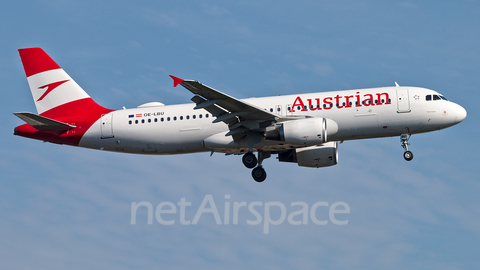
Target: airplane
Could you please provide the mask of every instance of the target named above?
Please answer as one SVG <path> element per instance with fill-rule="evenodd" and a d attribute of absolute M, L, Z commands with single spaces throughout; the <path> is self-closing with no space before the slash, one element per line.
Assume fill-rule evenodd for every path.
<path fill-rule="evenodd" d="M 437 92 L 426 88 L 399 86 L 372 88 L 242 99 L 235 98 L 196 81 L 181 79 L 171 75 L 175 86 L 181 85 L 193 94 L 190 104 L 168 105 L 158 102 L 142 104 L 136 108 L 115 110 L 105 108 L 98 104 L 41 48 L 18 49 L 38 114 L 23 112 L 13 113 L 27 123 L 14 128 L 14 135 L 59 144 L 123 153 L 158 155 L 167 155 L 204 152 L 243 155 L 242 162 L 247 168 L 252 169 L 252 178 L 261 183 L 268 177 L 262 164 L 265 159 L 277 154 L 279 162 L 295 163 L 299 166 L 316 168 L 336 165 L 338 161 L 338 144 L 343 141 L 374 138 L 399 136 L 404 150 L 404 159 L 410 161 L 414 157 L 408 147 L 410 135 L 440 130 L 458 124 L 466 118 L 467 112 L 463 107 L 448 100 Z"/>

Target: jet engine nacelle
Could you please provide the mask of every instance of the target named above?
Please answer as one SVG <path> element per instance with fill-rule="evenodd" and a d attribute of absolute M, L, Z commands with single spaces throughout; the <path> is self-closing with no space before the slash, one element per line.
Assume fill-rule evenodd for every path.
<path fill-rule="evenodd" d="M 332 137 L 338 132 L 338 126 L 335 121 L 325 118 L 306 118 L 304 119 L 294 120 L 278 123 L 275 128 L 266 132 L 265 137 L 268 140 L 275 140 L 282 141 L 288 144 L 297 145 L 305 145 L 305 146 L 322 144 L 328 141 L 327 137 Z"/>
<path fill-rule="evenodd" d="M 279 162 L 291 162 L 298 163 L 298 166 L 319 168 L 320 167 L 326 167 L 336 165 L 338 161 L 338 142 L 328 142 L 324 144 L 319 146 L 313 146 L 302 148 L 300 148 L 279 154 Z"/>

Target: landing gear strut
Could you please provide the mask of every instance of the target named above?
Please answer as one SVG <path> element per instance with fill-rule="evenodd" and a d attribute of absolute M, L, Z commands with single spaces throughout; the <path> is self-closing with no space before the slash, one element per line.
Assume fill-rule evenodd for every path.
<path fill-rule="evenodd" d="M 403 134 L 401 134 L 400 139 L 402 143 L 401 145 L 404 149 L 405 151 L 403 155 L 405 160 L 407 161 L 411 161 L 413 158 L 413 154 L 412 152 L 408 150 L 408 145 L 410 145 L 408 142 L 409 139 L 411 135 Z"/>
<path fill-rule="evenodd" d="M 258 160 L 255 156 L 251 151 L 250 151 L 243 155 L 242 161 L 247 168 L 254 168 L 252 171 L 252 176 L 256 182 L 262 182 L 266 179 L 267 175 L 262 165 L 263 160 L 270 157 L 272 153 L 268 152 L 258 151 Z"/>

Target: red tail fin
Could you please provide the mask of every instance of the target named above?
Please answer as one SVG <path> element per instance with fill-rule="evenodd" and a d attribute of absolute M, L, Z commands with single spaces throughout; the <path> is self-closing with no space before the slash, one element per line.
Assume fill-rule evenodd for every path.
<path fill-rule="evenodd" d="M 20 126 L 15 129 L 15 134 L 26 137 L 64 144 L 77 145 L 83 135 L 88 129 L 94 123 L 103 115 L 113 111 L 97 104 L 56 62 L 41 48 L 28 48 L 19 50 L 20 55 L 38 114 L 45 118 L 38 119 L 54 119 L 62 123 L 66 123 L 75 128 L 69 129 L 61 129 L 56 132 L 52 132 L 38 129 L 28 124 Z"/>
<path fill-rule="evenodd" d="M 62 68 L 41 48 L 28 48 L 19 50 L 20 55 L 36 107 L 39 114 L 50 118 L 60 118 L 94 113 L 98 111 L 103 111 L 108 110 L 93 101 L 90 97 Z"/>

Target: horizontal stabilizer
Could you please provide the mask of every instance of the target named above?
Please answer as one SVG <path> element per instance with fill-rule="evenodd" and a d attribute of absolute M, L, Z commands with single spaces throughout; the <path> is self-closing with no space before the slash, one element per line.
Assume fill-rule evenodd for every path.
<path fill-rule="evenodd" d="M 75 126 L 71 125 L 61 122 L 48 118 L 31 113 L 26 112 L 23 112 L 19 113 L 14 113 L 14 116 L 15 115 L 36 129 L 40 131 L 66 131 L 75 128 Z"/>

